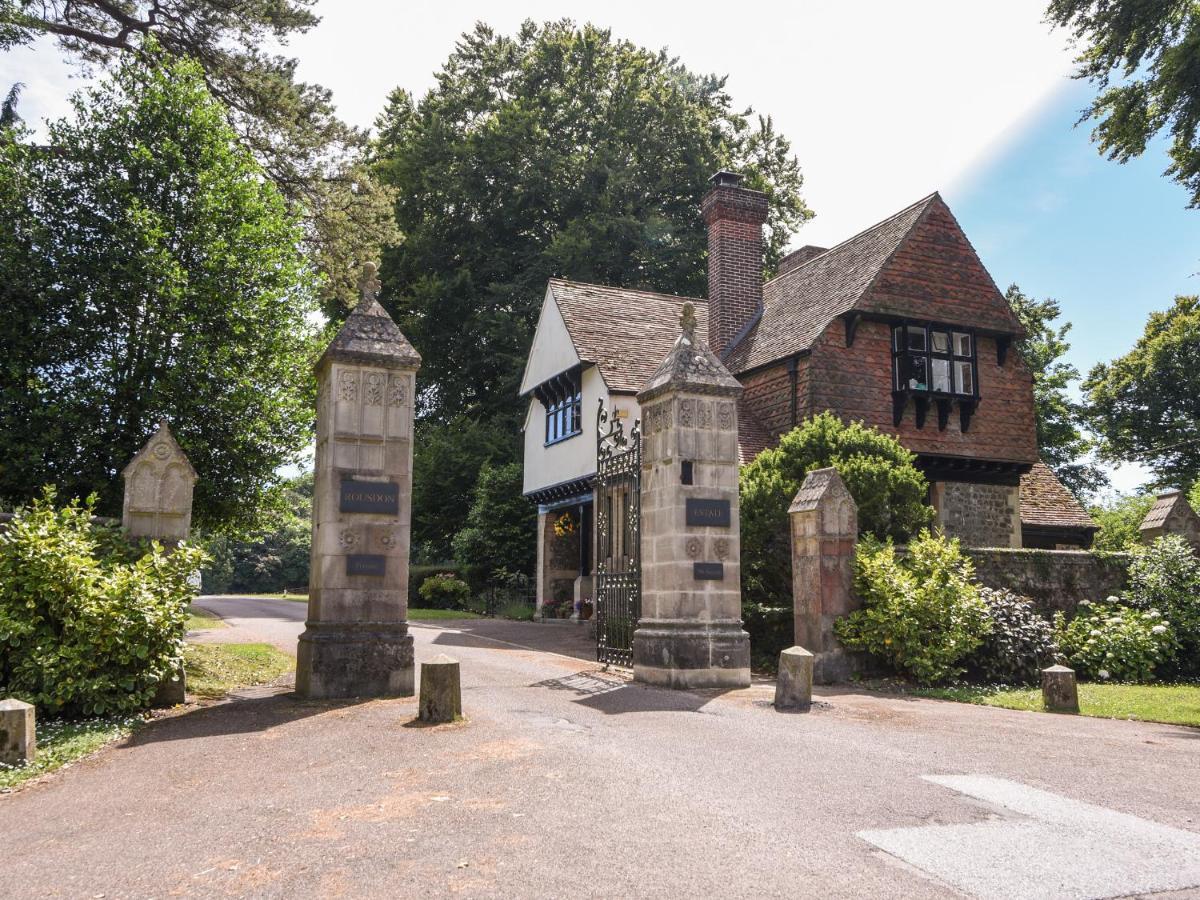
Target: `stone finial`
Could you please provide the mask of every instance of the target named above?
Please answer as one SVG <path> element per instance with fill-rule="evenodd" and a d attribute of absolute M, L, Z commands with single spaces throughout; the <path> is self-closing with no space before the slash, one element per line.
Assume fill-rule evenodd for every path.
<path fill-rule="evenodd" d="M 172 434 L 166 421 L 161 420 L 155 432 L 122 472 L 125 483 L 122 523 L 130 535 L 166 541 L 184 541 L 189 536 L 194 484 L 198 478 L 195 470 Z"/>
<path fill-rule="evenodd" d="M 377 300 L 381 289 L 377 265 L 371 261 L 364 265 L 359 284 L 361 299 L 321 357 L 315 368 L 319 370 L 329 361 L 333 360 L 355 364 L 372 365 L 388 368 L 419 368 L 422 358 Z"/>
<path fill-rule="evenodd" d="M 695 312 L 695 306 L 690 302 L 686 302 L 683 307 L 680 322 L 682 333 L 681 337 L 694 344 L 695 342 L 695 332 L 698 322 Z"/>
<path fill-rule="evenodd" d="M 732 397 L 741 396 L 742 386 L 717 357 L 695 333 L 698 323 L 693 303 L 685 302 L 681 310 L 680 323 L 681 331 L 671 350 L 639 393 L 638 402 L 643 404 L 671 390 Z"/>
<path fill-rule="evenodd" d="M 372 261 L 367 261 L 363 267 L 363 271 L 358 284 L 361 296 L 361 303 L 368 303 L 377 300 L 381 289 L 381 284 L 378 274 L 378 265 Z"/>
<path fill-rule="evenodd" d="M 1045 709 L 1052 712 L 1079 713 L 1079 708 L 1075 671 L 1063 665 L 1055 665 L 1042 670 L 1041 674 L 1043 701 Z"/>

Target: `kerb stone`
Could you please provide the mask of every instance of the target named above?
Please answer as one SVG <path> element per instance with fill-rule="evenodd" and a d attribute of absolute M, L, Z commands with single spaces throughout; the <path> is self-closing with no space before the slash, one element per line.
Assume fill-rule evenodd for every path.
<path fill-rule="evenodd" d="M 1075 672 L 1066 666 L 1056 665 L 1042 670 L 1042 689 L 1044 706 L 1047 711 L 1070 713 L 1079 713 L 1079 705 Z"/>
<path fill-rule="evenodd" d="M 34 706 L 12 698 L 0 699 L 0 763 L 7 765 L 19 765 L 34 761 L 36 754 L 36 715 Z"/>

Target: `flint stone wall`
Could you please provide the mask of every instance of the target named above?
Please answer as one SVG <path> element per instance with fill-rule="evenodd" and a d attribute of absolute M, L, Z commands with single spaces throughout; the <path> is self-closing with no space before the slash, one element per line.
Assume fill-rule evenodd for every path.
<path fill-rule="evenodd" d="M 1042 612 L 1049 614 L 1060 611 L 1072 616 L 1081 600 L 1100 600 L 1123 591 L 1127 583 L 1131 556 L 1126 553 L 1097 553 L 1089 551 L 963 547 L 974 563 L 978 581 L 991 588 L 1005 588 L 1032 599 Z"/>
<path fill-rule="evenodd" d="M 1019 507 L 1020 503 L 1019 486 L 1014 486 L 942 481 L 931 484 L 938 523 L 950 536 L 959 538 L 966 547 L 1009 547 L 1020 546 L 1021 532 Z"/>

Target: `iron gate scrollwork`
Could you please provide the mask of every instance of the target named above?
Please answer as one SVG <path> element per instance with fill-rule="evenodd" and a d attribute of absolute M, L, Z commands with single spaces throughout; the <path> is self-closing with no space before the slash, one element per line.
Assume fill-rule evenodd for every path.
<path fill-rule="evenodd" d="M 641 614 L 640 517 L 641 439 L 639 422 L 635 421 L 627 436 L 615 406 L 610 415 L 601 398 L 597 419 L 597 472 L 595 485 L 596 535 L 596 615 L 597 659 L 604 664 L 631 666 L 633 633 Z"/>

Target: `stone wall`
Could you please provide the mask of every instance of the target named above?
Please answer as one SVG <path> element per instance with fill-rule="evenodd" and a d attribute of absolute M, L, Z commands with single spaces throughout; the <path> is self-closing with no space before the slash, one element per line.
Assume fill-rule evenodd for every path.
<path fill-rule="evenodd" d="M 944 481 L 931 484 L 933 506 L 937 513 L 937 524 L 950 536 L 959 538 L 966 547 L 1020 547 L 1021 538 L 1019 486 L 1014 486 Z"/>
<path fill-rule="evenodd" d="M 1005 588 L 1033 599 L 1043 612 L 1049 614 L 1060 610 L 1069 615 L 1073 614 L 1080 600 L 1098 600 L 1121 592 L 1127 583 L 1130 555 L 1122 553 L 1099 554 L 1088 551 L 992 548 L 965 548 L 975 565 L 977 579 L 984 585 L 995 588 Z"/>

